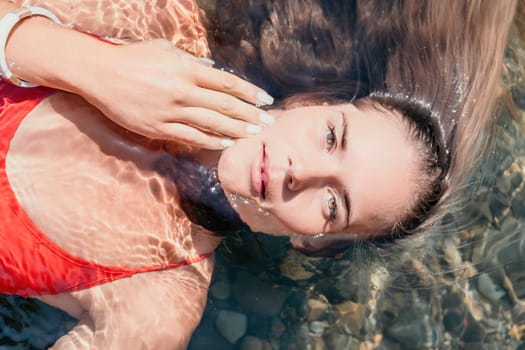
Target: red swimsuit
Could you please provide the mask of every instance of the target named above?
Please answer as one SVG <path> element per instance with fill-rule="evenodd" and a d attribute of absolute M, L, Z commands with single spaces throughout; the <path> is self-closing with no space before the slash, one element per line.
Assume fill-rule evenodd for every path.
<path fill-rule="evenodd" d="M 53 242 L 35 226 L 18 202 L 10 186 L 5 170 L 6 157 L 10 142 L 23 118 L 41 101 L 51 94 L 53 90 L 42 88 L 33 88 L 27 89 L 19 88 L 0 82 L 0 263 L 0 293 L 15 294 L 23 296 L 31 296 L 72 292 L 133 275 L 137 273 L 168 269 L 201 261 L 210 256 L 212 252 L 173 264 L 133 269 L 104 266 L 80 259 L 68 253 Z"/>

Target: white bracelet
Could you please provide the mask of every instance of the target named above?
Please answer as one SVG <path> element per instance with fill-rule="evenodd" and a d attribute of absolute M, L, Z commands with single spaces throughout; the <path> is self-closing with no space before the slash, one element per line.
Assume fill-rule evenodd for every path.
<path fill-rule="evenodd" d="M 17 78 L 12 73 L 6 60 L 5 52 L 7 41 L 14 27 L 22 20 L 28 17 L 35 16 L 43 16 L 60 25 L 62 25 L 61 21 L 51 12 L 41 7 L 24 7 L 17 11 L 8 13 L 0 19 L 0 76 L 5 80 L 17 86 L 24 87 L 34 87 L 39 85 Z"/>

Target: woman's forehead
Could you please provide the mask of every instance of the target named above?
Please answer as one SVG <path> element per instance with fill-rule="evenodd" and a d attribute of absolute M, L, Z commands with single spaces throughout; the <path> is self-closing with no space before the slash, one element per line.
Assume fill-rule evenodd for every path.
<path fill-rule="evenodd" d="M 348 156 L 341 164 L 345 177 L 352 203 L 352 224 L 362 229 L 371 223 L 375 227 L 379 222 L 383 228 L 385 222 L 390 222 L 401 216 L 407 209 L 417 190 L 418 158 L 417 147 L 407 136 L 407 130 L 403 126 L 400 118 L 392 118 L 380 110 L 373 109 L 367 112 L 359 110 L 360 115 L 354 119 L 350 118 L 348 130 Z"/>

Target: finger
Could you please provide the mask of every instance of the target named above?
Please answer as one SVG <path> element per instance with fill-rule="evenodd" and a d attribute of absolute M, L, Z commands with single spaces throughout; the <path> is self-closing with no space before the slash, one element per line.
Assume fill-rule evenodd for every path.
<path fill-rule="evenodd" d="M 176 118 L 173 122 L 179 122 L 181 121 L 188 125 L 217 134 L 235 138 L 245 137 L 260 133 L 262 130 L 261 126 L 236 119 L 234 119 L 209 109 L 198 107 L 186 107 L 178 112 Z"/>
<path fill-rule="evenodd" d="M 180 123 L 168 123 L 163 125 L 162 131 L 164 134 L 161 138 L 167 140 L 171 140 L 184 143 L 194 147 L 212 150 L 222 150 L 234 144 L 234 140 L 200 130 L 191 126 Z"/>
<path fill-rule="evenodd" d="M 165 39 L 152 39 L 139 44 L 145 45 L 156 46 L 165 50 L 167 50 L 176 54 L 179 56 L 189 59 L 195 62 L 203 65 L 208 67 L 212 67 L 215 63 L 211 58 L 205 57 L 199 57 L 195 56 L 190 53 L 180 49 L 172 45 L 172 43 Z"/>
<path fill-rule="evenodd" d="M 180 49 L 174 46 L 170 44 L 169 50 L 174 53 L 181 57 L 183 57 L 187 59 L 189 59 L 199 64 L 203 65 L 207 67 L 211 67 L 216 63 L 211 58 L 205 57 L 198 57 L 186 51 Z"/>
<path fill-rule="evenodd" d="M 213 67 L 215 63 L 215 61 L 208 57 L 199 57 L 198 59 L 199 63 L 203 64 L 209 67 Z"/>
<path fill-rule="evenodd" d="M 263 90 L 256 86 L 232 74 L 215 68 L 210 67 L 206 69 L 200 69 L 196 72 L 197 78 L 197 84 L 201 87 L 229 94 L 256 105 L 269 105 L 273 104 L 273 98 Z"/>
<path fill-rule="evenodd" d="M 200 88 L 196 89 L 192 89 L 185 97 L 185 106 L 196 106 L 213 111 L 227 117 L 247 122 L 247 123 L 259 125 L 270 125 L 275 122 L 275 118 L 268 113 L 252 105 L 225 93 L 219 92 L 212 90 Z"/>

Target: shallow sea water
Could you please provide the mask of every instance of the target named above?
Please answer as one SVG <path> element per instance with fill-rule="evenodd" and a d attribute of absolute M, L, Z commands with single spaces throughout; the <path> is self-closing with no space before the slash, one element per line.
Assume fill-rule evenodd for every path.
<path fill-rule="evenodd" d="M 357 248 L 342 259 L 307 258 L 289 249 L 285 240 L 263 236 L 226 240 L 217 253 L 217 263 L 203 319 L 192 337 L 189 349 L 239 350 L 302 349 L 385 349 L 525 349 L 525 124 L 525 46 L 514 27 L 506 54 L 505 65 L 508 73 L 503 79 L 516 110 L 503 107 L 493 116 L 497 119 L 497 136 L 490 158 L 473 179 L 476 190 L 467 206 L 460 211 L 449 214 L 442 231 L 428 239 L 425 254 L 418 254 L 410 251 L 378 254 Z M 11 296 L 0 296 L 0 349 L 44 349 L 74 325 L 75 321 L 62 312 L 37 301 Z M 459 217 L 464 224 L 460 227 L 450 227 L 447 222 L 457 222 Z"/>

